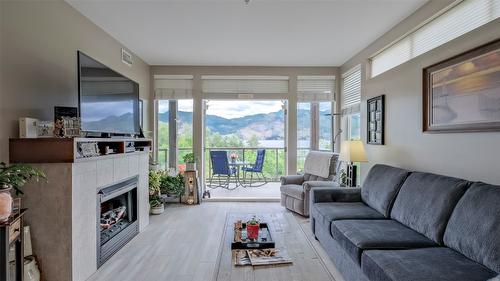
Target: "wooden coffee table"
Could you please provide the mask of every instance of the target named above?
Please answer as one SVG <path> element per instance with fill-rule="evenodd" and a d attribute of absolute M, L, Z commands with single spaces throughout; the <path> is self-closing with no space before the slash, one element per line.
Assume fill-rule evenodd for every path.
<path fill-rule="evenodd" d="M 272 280 L 294 280 L 299 281 L 310 280 L 319 281 L 326 280 L 330 281 L 334 279 L 306 236 L 300 225 L 291 213 L 287 212 L 279 212 L 271 214 L 243 214 L 231 213 L 227 215 L 226 221 L 219 254 L 213 280 L 222 281 L 235 281 L 242 280 L 249 281 Z M 233 237 L 233 223 L 239 219 L 246 220 L 254 215 L 269 225 L 273 238 L 276 242 L 276 248 L 285 248 L 294 263 L 287 265 L 251 266 L 233 266 L 231 244 Z"/>

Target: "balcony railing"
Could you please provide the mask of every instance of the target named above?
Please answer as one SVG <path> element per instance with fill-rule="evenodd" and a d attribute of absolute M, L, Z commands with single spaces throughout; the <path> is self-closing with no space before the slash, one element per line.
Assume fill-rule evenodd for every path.
<path fill-rule="evenodd" d="M 257 151 L 259 149 L 265 149 L 266 152 L 263 170 L 264 175 L 268 181 L 279 181 L 280 177 L 285 174 L 285 148 L 267 147 L 211 147 L 205 149 L 205 174 L 206 178 L 210 178 L 212 173 L 212 168 L 210 158 L 210 151 L 218 151 L 223 150 L 228 152 L 228 156 L 233 153 L 238 154 L 238 161 L 253 163 L 255 162 Z M 159 161 L 161 166 L 168 167 L 168 148 L 159 148 Z M 177 148 L 178 152 L 178 165 L 182 165 L 182 156 L 186 153 L 192 151 L 192 148 Z"/>

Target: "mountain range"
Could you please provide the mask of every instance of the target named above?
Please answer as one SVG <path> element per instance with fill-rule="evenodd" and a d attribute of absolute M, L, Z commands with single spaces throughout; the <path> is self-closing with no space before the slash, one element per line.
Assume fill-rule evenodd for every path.
<path fill-rule="evenodd" d="M 222 135 L 236 134 L 245 139 L 249 139 L 252 135 L 256 135 L 260 139 L 270 140 L 279 139 L 283 139 L 284 135 L 284 113 L 281 109 L 280 111 L 272 112 L 265 114 L 257 114 L 245 116 L 237 118 L 226 118 L 215 115 L 206 115 L 205 123 L 208 129 L 213 133 L 218 133 Z M 308 136 L 310 125 L 310 110 L 299 109 L 297 113 L 299 136 Z M 329 111 L 322 111 L 320 114 L 320 127 L 321 135 L 328 135 L 331 130 Z M 181 127 L 184 124 L 192 124 L 192 112 L 178 111 L 177 118 Z M 168 112 L 158 114 L 159 122 L 168 122 Z"/>

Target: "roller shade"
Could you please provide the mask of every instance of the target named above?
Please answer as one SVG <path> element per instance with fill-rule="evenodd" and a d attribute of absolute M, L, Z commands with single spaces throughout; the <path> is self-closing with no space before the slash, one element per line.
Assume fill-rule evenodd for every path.
<path fill-rule="evenodd" d="M 297 76 L 297 93 L 299 102 L 324 101 L 334 101 L 335 76 Z"/>
<path fill-rule="evenodd" d="M 399 65 L 446 43 L 477 28 L 486 24 L 500 17 L 500 0 L 466 0 L 447 8 L 436 16 L 425 23 L 414 31 L 395 42 L 371 58 L 371 78 Z"/>
<path fill-rule="evenodd" d="M 342 90 L 341 94 L 342 112 L 358 112 L 361 100 L 361 69 L 359 65 L 347 72 L 342 75 Z"/>
<path fill-rule="evenodd" d="M 284 94 L 288 93 L 288 76 L 202 76 L 202 92 L 212 94 Z"/>
<path fill-rule="evenodd" d="M 191 99 L 193 96 L 192 92 L 193 88 L 193 75 L 155 75 L 154 77 L 155 99 Z"/>

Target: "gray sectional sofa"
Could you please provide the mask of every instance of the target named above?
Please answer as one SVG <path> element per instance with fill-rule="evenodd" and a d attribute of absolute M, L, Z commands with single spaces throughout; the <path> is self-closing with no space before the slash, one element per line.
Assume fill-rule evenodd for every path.
<path fill-rule="evenodd" d="M 498 276 L 500 271 L 500 187 L 477 182 L 470 182 L 465 180 L 427 173 L 413 172 L 384 165 L 375 165 L 370 171 L 361 188 L 348 189 L 316 188 L 311 191 L 310 202 L 311 225 L 314 234 L 347 281 L 386 281 L 390 280 L 419 281 L 461 281 L 490 280 Z"/>

